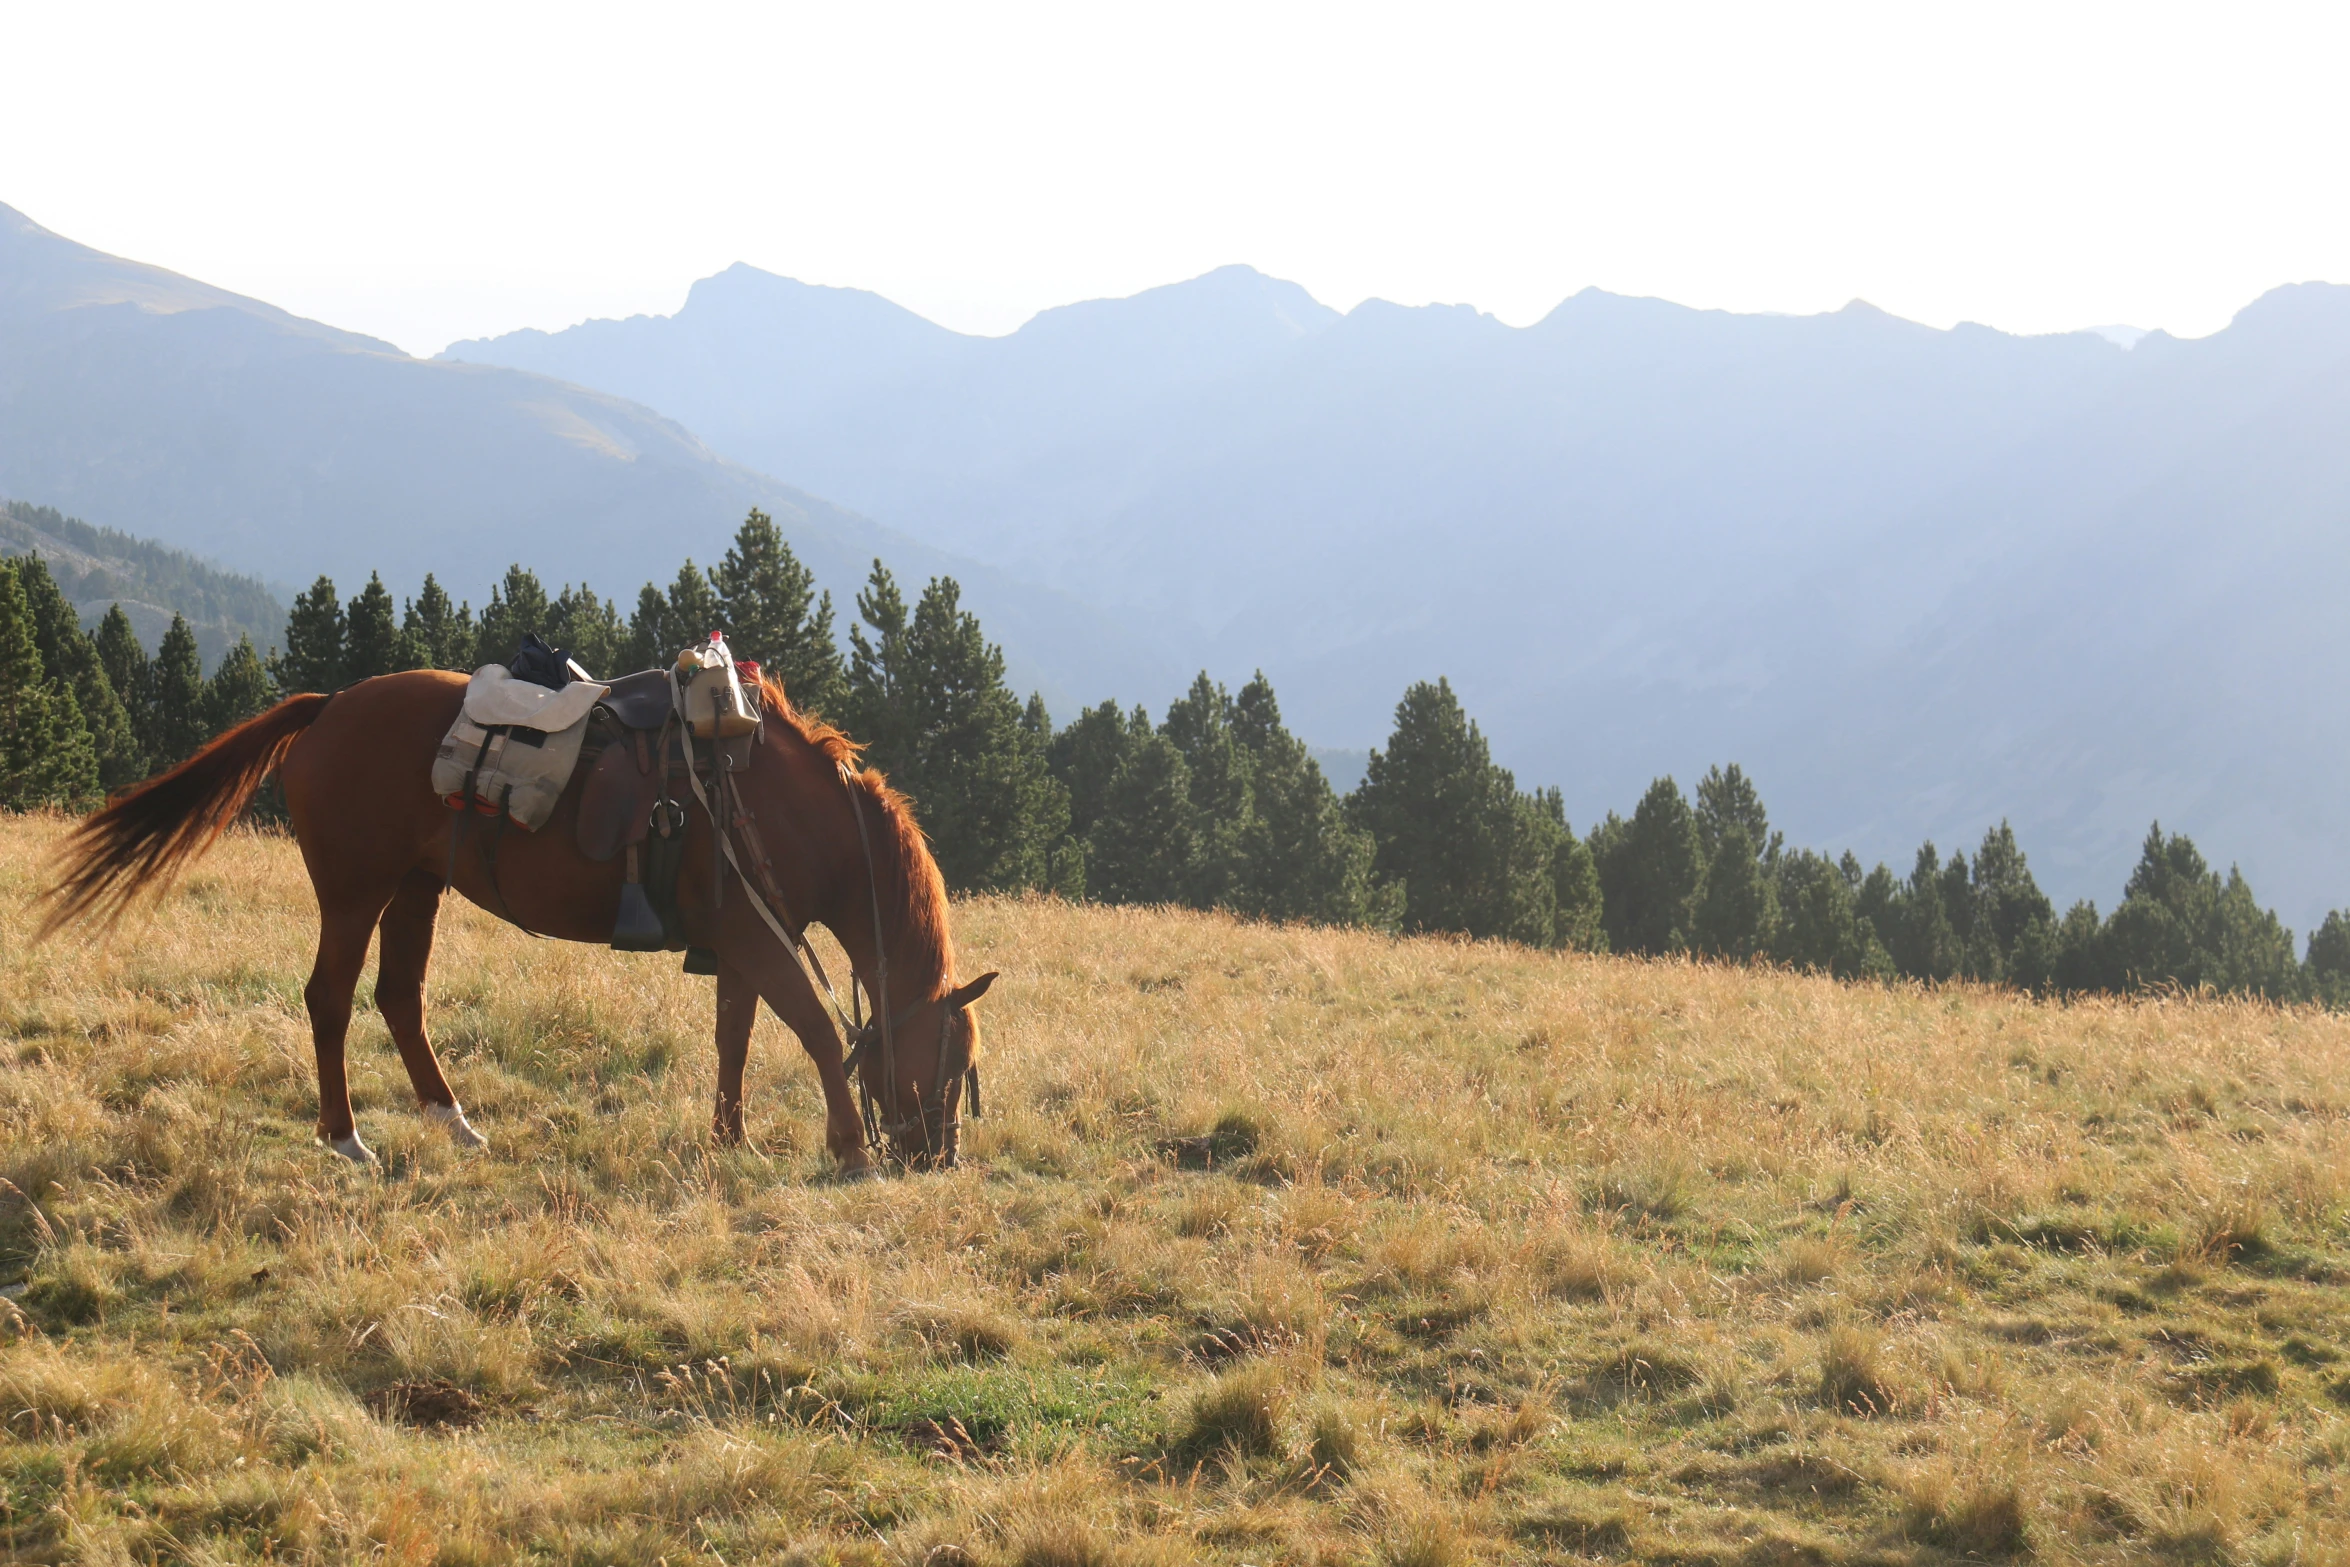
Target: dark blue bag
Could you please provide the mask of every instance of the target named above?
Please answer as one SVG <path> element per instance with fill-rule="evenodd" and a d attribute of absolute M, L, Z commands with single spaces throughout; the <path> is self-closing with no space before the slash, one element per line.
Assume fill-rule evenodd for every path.
<path fill-rule="evenodd" d="M 518 650 L 508 667 L 513 678 L 560 690 L 575 678 L 573 662 L 567 652 L 551 647 L 535 633 L 525 632 Z"/>

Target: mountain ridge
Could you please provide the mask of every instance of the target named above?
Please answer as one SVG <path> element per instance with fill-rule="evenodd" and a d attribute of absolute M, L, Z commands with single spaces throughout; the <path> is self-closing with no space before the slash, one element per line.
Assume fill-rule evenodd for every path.
<path fill-rule="evenodd" d="M 1249 273 L 1252 317 L 1233 323 L 1223 273 L 1077 309 L 1093 330 L 1064 345 L 1028 325 L 1004 338 L 935 337 L 930 358 L 860 356 L 852 332 L 774 342 L 723 316 L 723 292 L 596 339 L 552 337 L 574 377 L 634 393 L 684 335 L 727 348 L 659 401 L 721 451 L 782 471 L 914 534 L 1113 608 L 1231 681 L 1264 667 L 1294 728 L 1331 747 L 1376 745 L 1403 683 L 1448 673 L 1506 761 L 1530 781 L 1561 784 L 1577 819 L 1631 802 L 1652 774 L 1742 760 L 1797 840 L 1903 860 L 1921 835 L 1963 844 L 2010 816 L 2059 894 L 2111 895 L 2154 816 L 2234 855 L 2302 928 L 2350 894 L 2350 834 L 2327 825 L 2320 779 L 2350 766 L 2350 725 L 2263 705 L 2252 647 L 2272 663 L 2350 677 L 2317 607 L 2326 591 L 2350 592 L 2350 535 L 2335 515 L 2350 486 L 2325 437 L 2350 357 L 2350 288 L 2304 283 L 2269 291 L 2205 339 L 1926 327 L 1859 300 L 1813 316 L 1747 315 L 1586 288 L 1523 328 L 1464 307 L 1365 303 L 1278 331 L 1265 302 L 1277 281 Z M 1193 375 L 1100 348 L 1191 307 Z M 795 355 L 791 397 L 772 398 L 744 369 Z M 495 360 L 502 339 L 450 351 Z"/>
<path fill-rule="evenodd" d="M 952 573 L 1007 648 L 1015 676 L 1064 708 L 1125 688 L 1175 679 L 1176 667 L 1148 638 L 1064 595 L 922 542 L 711 451 L 678 421 L 617 394 L 504 367 L 431 361 L 143 263 L 115 258 L 52 233 L 13 209 L 0 207 L 0 490 L 275 579 L 331 574 L 347 591 L 378 569 L 396 592 L 411 592 L 429 570 L 458 596 L 483 597 L 509 562 L 522 561 L 553 583 L 584 580 L 627 602 L 643 580 L 667 582 L 685 556 L 712 563 L 753 505 L 774 515 L 824 585 L 847 605 L 876 555 L 911 580 Z"/>

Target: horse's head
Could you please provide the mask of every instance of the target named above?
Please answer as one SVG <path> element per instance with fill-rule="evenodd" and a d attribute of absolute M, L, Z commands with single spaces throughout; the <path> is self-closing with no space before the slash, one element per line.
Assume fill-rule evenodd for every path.
<path fill-rule="evenodd" d="M 971 1008 L 999 976 L 991 971 L 928 1002 L 920 1003 L 893 1020 L 886 1033 L 879 1019 L 866 1025 L 854 1042 L 848 1063 L 866 1094 L 891 1156 L 912 1169 L 949 1168 L 957 1160 L 962 1104 L 967 1089 L 972 1115 L 979 1114 L 980 1025 Z"/>

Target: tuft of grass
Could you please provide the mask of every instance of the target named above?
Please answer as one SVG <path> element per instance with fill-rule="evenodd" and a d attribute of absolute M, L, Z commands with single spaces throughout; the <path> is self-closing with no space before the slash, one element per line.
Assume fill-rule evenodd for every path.
<path fill-rule="evenodd" d="M 1704 1370 L 1662 1341 L 1642 1340 L 1621 1347 L 1586 1372 L 1580 1384 L 1586 1396 L 1603 1401 L 1665 1395 L 1697 1386 L 1704 1380 Z"/>
<path fill-rule="evenodd" d="M 1897 1401 L 1884 1361 L 1882 1336 L 1871 1330 L 1847 1324 L 1833 1327 L 1821 1351 L 1818 1390 L 1819 1400 L 1830 1408 L 1857 1415 L 1874 1416 L 1892 1413 Z"/>
<path fill-rule="evenodd" d="M 1944 1465 L 1913 1474 L 1901 1487 L 1905 1504 L 1904 1527 L 1912 1538 L 1976 1558 L 2009 1558 L 2027 1553 L 2032 1548 L 2029 1514 L 2016 1480 L 2002 1473 L 1964 1475 Z"/>
<path fill-rule="evenodd" d="M 1601 1211 L 1641 1219 L 1664 1221 L 1680 1218 L 1691 1209 L 1695 1175 L 1687 1159 L 1676 1152 L 1645 1154 L 1602 1171 L 1592 1193 L 1592 1204 Z"/>
<path fill-rule="evenodd" d="M 1263 1457 L 1278 1454 L 1283 1444 L 1291 1399 L 1279 1366 L 1266 1362 L 1252 1362 L 1225 1373 L 1192 1398 L 1178 1446 L 1183 1452 L 1197 1456 L 1227 1451 L 1248 1457 Z"/>
<path fill-rule="evenodd" d="M 1312 1479 L 1343 1481 L 1361 1469 L 1371 1439 L 1355 1413 L 1340 1401 L 1325 1397 L 1315 1403 L 1308 1414 L 1306 1432 L 1307 1447 L 1306 1460 Z"/>
<path fill-rule="evenodd" d="M 974 1362 L 1003 1359 L 1019 1348 L 1027 1336 L 1022 1326 L 985 1305 L 972 1303 L 911 1303 L 902 1310 L 901 1319 L 910 1333 L 940 1359 Z"/>

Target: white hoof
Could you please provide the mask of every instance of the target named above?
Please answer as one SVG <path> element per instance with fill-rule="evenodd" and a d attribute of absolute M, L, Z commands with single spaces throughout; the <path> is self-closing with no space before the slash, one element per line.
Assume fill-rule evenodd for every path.
<path fill-rule="evenodd" d="M 363 1142 L 354 1129 L 351 1133 L 339 1138 L 329 1139 L 319 1138 L 320 1145 L 356 1165 L 372 1168 L 378 1164 L 377 1156 Z"/>
<path fill-rule="evenodd" d="M 488 1140 L 469 1123 L 460 1106 L 427 1104 L 421 1108 L 425 1121 L 442 1127 L 456 1147 L 467 1151 L 488 1147 Z"/>

